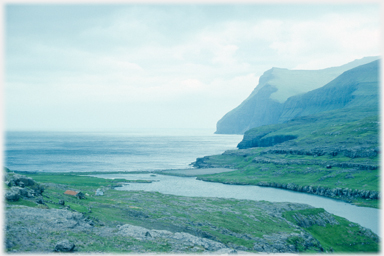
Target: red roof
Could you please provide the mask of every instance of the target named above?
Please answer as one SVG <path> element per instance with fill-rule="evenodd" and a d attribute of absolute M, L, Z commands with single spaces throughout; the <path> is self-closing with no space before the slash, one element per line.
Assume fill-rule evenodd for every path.
<path fill-rule="evenodd" d="M 70 190 L 68 190 L 64 192 L 64 194 L 76 196 L 78 193 L 78 192 Z"/>

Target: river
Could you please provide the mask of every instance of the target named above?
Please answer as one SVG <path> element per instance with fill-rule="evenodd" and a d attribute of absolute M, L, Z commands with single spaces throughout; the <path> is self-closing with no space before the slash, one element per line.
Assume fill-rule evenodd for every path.
<path fill-rule="evenodd" d="M 231 185 L 209 182 L 198 180 L 194 177 L 182 177 L 163 175 L 152 176 L 147 172 L 142 174 L 107 174 L 91 175 L 94 177 L 107 178 L 111 179 L 118 178 L 122 178 L 130 180 L 153 180 L 156 182 L 148 183 L 132 183 L 115 189 L 122 190 L 137 190 L 157 192 L 174 195 L 194 197 L 212 197 L 257 200 L 263 200 L 273 202 L 289 202 L 307 204 L 319 208 L 323 208 L 327 211 L 338 216 L 343 217 L 362 226 L 370 229 L 375 233 L 379 235 L 379 222 L 380 210 L 374 208 L 360 207 L 340 201 L 318 196 L 286 190 L 280 189 L 247 185 Z"/>

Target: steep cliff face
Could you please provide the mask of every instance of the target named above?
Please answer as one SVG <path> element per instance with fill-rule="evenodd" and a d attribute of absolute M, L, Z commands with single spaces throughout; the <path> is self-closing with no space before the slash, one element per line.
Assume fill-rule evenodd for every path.
<path fill-rule="evenodd" d="M 251 95 L 236 108 L 226 114 L 223 118 L 218 121 L 216 133 L 221 134 L 242 134 L 249 129 L 260 126 L 265 125 L 278 123 L 293 117 L 305 114 L 300 110 L 295 109 L 295 104 L 299 105 L 302 103 L 291 99 L 288 105 L 286 103 L 290 97 L 299 95 L 314 90 L 323 86 L 337 77 L 345 71 L 378 59 L 378 57 L 367 57 L 341 66 L 319 70 L 291 70 L 279 68 L 273 68 L 265 72 L 260 78 L 259 83 Z M 350 102 L 350 97 L 339 101 L 339 106 L 344 106 L 343 104 Z M 319 106 L 317 111 L 323 111 L 324 106 Z M 336 108 L 324 109 L 327 110 Z M 330 91 L 329 93 L 335 93 Z"/>
<path fill-rule="evenodd" d="M 261 89 L 250 98 L 242 103 L 239 108 L 232 111 L 226 114 L 217 124 L 217 129 L 216 133 L 233 134 L 243 134 L 247 130 L 251 129 L 251 128 L 269 124 L 277 123 L 278 119 L 281 114 L 283 110 L 283 104 L 280 103 L 269 98 L 271 94 L 277 90 L 276 88 L 266 83 Z"/>

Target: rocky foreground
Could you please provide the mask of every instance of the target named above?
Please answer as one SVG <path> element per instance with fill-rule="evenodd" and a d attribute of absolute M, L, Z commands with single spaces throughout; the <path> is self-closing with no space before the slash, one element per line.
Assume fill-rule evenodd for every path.
<path fill-rule="evenodd" d="M 193 235 L 183 232 L 173 232 L 165 230 L 148 229 L 138 226 L 128 224 L 112 226 L 95 226 L 95 222 L 78 212 L 74 212 L 67 209 L 46 209 L 23 206 L 12 206 L 7 209 L 6 242 L 6 249 L 14 248 L 9 252 L 31 252 L 76 251 L 86 245 L 101 242 L 106 238 L 117 241 L 116 246 L 133 252 L 146 252 L 146 243 L 153 243 L 168 246 L 171 252 L 196 252 L 203 251 L 225 253 L 233 251 L 221 243 L 204 238 L 197 237 Z M 119 243 L 122 239 L 126 239 L 126 243 Z"/>
<path fill-rule="evenodd" d="M 181 197 L 138 191 L 122 191 L 114 190 L 114 181 L 74 175 L 40 174 L 31 179 L 17 174 L 6 174 L 6 181 L 5 244 L 7 253 L 31 252 L 35 253 L 50 252 L 115 252 L 146 253 L 150 252 L 161 253 L 258 253 L 336 252 L 345 251 L 378 252 L 379 238 L 374 233 L 358 225 L 319 209 L 306 205 L 300 204 L 213 198 L 199 198 Z M 79 197 L 63 194 L 68 190 L 79 191 L 80 188 L 84 197 Z M 34 179 L 52 181 L 38 184 Z M 321 237 L 322 232 L 327 237 Z M 96 190 L 100 196 L 95 195 Z"/>

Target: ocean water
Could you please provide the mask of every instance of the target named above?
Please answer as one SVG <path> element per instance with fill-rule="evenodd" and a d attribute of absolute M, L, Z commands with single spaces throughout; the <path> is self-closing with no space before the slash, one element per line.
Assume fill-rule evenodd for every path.
<path fill-rule="evenodd" d="M 242 135 L 216 135 L 210 130 L 201 129 L 189 130 L 178 129 L 168 130 L 157 130 L 148 129 L 144 130 L 134 130 L 127 132 L 94 133 L 78 132 L 6 132 L 4 146 L 4 165 L 12 170 L 25 171 L 66 172 L 74 171 L 78 172 L 135 171 L 145 171 L 169 169 L 191 168 L 190 163 L 196 160 L 196 158 L 214 154 L 220 154 L 229 149 L 235 149 L 237 145 L 242 139 Z"/>

